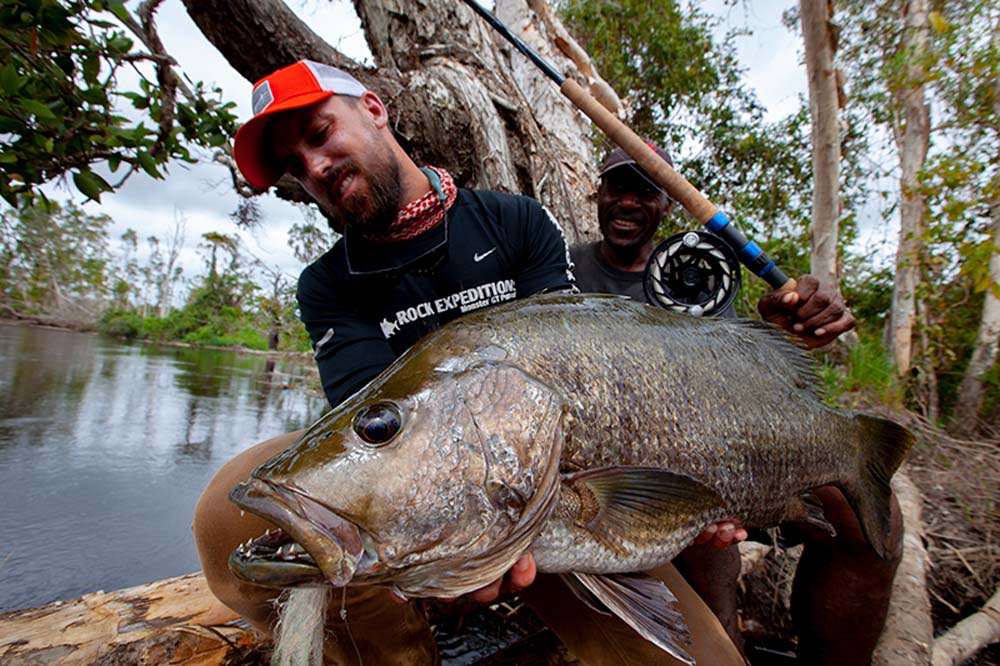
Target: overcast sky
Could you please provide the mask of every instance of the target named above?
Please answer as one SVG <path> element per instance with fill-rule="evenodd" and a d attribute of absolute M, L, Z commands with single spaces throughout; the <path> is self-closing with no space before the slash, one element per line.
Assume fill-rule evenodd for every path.
<path fill-rule="evenodd" d="M 228 218 L 239 202 L 231 187 L 228 174 L 223 167 L 209 163 L 196 165 L 172 164 L 165 180 L 155 182 L 143 173 L 135 174 L 119 192 L 103 194 L 101 206 L 91 202 L 84 207 L 90 214 L 106 213 L 115 221 L 110 234 L 115 241 L 128 228 L 136 229 L 141 240 L 152 234 L 164 241 L 171 233 L 176 219 L 186 220 L 186 239 L 181 261 L 187 277 L 202 271 L 197 249 L 202 232 L 213 231 L 236 233 L 236 227 Z M 799 37 L 781 25 L 781 12 L 793 3 L 789 0 L 759 0 L 728 8 L 723 0 L 701 3 L 704 11 L 721 17 L 720 36 L 730 27 L 750 26 L 755 33 L 736 42 L 742 65 L 748 68 L 748 82 L 768 110 L 771 121 L 793 112 L 807 87 Z M 190 79 L 221 86 L 227 98 L 236 102 L 240 121 L 250 118 L 250 83 L 237 74 L 201 34 L 186 13 L 180 0 L 167 0 L 161 5 L 157 22 L 163 42 Z M 357 60 L 367 58 L 367 50 L 353 6 L 347 0 L 289 0 L 290 6 L 326 40 Z M 257 256 L 296 278 L 301 268 L 287 244 L 287 229 L 303 216 L 299 208 L 270 196 L 258 197 L 263 215 L 263 227 L 253 234 L 242 233 L 248 245 Z M 48 191 L 60 201 L 76 194 L 71 187 Z"/>

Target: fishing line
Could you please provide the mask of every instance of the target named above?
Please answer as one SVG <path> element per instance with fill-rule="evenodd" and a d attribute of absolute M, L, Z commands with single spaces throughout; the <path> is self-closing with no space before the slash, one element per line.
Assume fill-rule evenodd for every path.
<path fill-rule="evenodd" d="M 513 33 L 489 11 L 473 0 L 461 0 L 559 86 L 561 93 L 598 126 L 613 142 L 619 146 L 675 200 L 686 210 L 733 249 L 741 262 L 752 272 L 761 277 L 776 289 L 795 290 L 796 282 L 785 275 L 756 243 L 750 240 L 732 224 L 729 218 L 713 204 L 696 188 L 679 174 L 637 135 L 576 82 L 564 76 Z"/>
<path fill-rule="evenodd" d="M 339 614 L 340 619 L 344 622 L 345 629 L 357 656 L 359 666 L 363 666 L 363 658 L 359 648 L 354 638 L 348 622 L 348 615 L 346 607 L 346 594 L 347 588 L 345 585 L 342 589 L 342 593 L 341 608 Z"/>

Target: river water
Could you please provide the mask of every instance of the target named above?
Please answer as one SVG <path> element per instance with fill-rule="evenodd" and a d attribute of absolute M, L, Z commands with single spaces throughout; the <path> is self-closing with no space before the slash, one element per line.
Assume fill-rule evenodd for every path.
<path fill-rule="evenodd" d="M 259 441 L 309 425 L 327 409 L 325 399 L 302 388 L 310 383 L 308 366 L 237 352 L 125 343 L 93 334 L 0 325 L 0 611 L 35 606 L 101 589 L 110 591 L 200 569 L 190 532 L 191 515 L 198 496 L 214 472 L 235 454 Z"/>

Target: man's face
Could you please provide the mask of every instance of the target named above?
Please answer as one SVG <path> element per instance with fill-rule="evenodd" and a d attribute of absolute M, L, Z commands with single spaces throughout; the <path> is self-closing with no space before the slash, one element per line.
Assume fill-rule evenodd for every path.
<path fill-rule="evenodd" d="M 373 110 L 372 100 L 333 95 L 311 106 L 278 114 L 268 123 L 264 136 L 275 163 L 299 181 L 329 217 L 334 228 L 339 231 L 348 228 L 366 233 L 381 233 L 392 223 L 399 209 L 401 193 L 399 161 L 379 131 L 378 112 Z"/>
<path fill-rule="evenodd" d="M 669 211 L 671 199 L 630 165 L 624 165 L 607 172 L 602 178 L 598 189 L 597 204 L 600 229 L 606 243 L 616 249 L 637 249 L 651 240 L 660 222 Z"/>

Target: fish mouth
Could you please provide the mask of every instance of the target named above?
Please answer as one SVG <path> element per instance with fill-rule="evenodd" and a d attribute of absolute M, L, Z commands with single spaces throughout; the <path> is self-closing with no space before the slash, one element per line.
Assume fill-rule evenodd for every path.
<path fill-rule="evenodd" d="M 376 559 L 365 545 L 366 539 L 358 526 L 343 518 L 318 501 L 294 489 L 257 478 L 235 485 L 228 497 L 240 507 L 280 526 L 246 542 L 234 550 L 229 559 L 230 570 L 239 578 L 258 585 L 278 588 L 312 586 L 327 584 L 339 587 L 347 585 L 356 575 L 369 569 Z"/>

